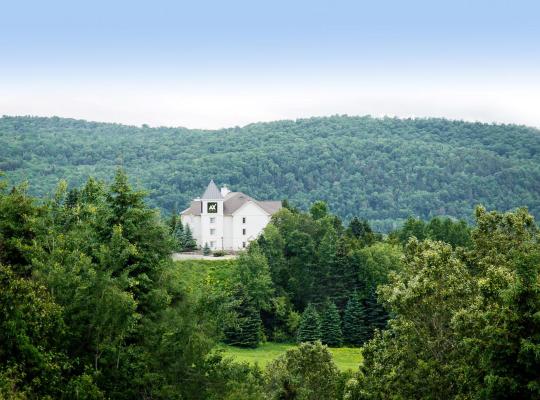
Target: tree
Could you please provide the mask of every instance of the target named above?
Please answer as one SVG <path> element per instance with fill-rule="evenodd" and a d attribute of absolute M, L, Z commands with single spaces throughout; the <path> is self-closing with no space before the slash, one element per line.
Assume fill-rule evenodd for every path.
<path fill-rule="evenodd" d="M 299 343 L 306 342 L 314 342 L 321 339 L 321 324 L 319 315 L 316 309 L 312 304 L 308 304 L 302 315 L 302 316 L 299 328 L 298 327 L 297 339 Z"/>
<path fill-rule="evenodd" d="M 372 244 L 376 241 L 382 239 L 379 235 L 374 233 L 368 221 L 359 219 L 355 215 L 351 221 L 346 231 L 347 235 L 358 240 L 361 246 L 368 246 Z"/>
<path fill-rule="evenodd" d="M 190 251 L 191 250 L 195 250 L 197 247 L 196 241 L 193 237 L 191 229 L 189 225 L 190 224 L 186 224 L 184 229 L 184 233 L 183 238 L 184 239 L 183 244 L 183 249 L 186 250 Z"/>
<path fill-rule="evenodd" d="M 387 283 L 390 272 L 398 271 L 401 267 L 401 258 L 403 254 L 402 247 L 394 244 L 378 242 L 373 245 L 352 251 L 349 256 L 349 261 L 356 272 L 358 283 L 358 293 L 363 298 L 368 298 L 371 291 L 375 289 L 379 285 Z"/>
<path fill-rule="evenodd" d="M 341 326 L 341 321 L 338 310 L 334 303 L 327 301 L 325 307 L 322 317 L 321 322 L 321 339 L 322 343 L 327 345 L 331 347 L 340 347 L 343 340 Z"/>
<path fill-rule="evenodd" d="M 329 225 L 319 245 L 317 262 L 315 265 L 316 268 L 312 271 L 314 282 L 313 289 L 314 299 L 317 303 L 322 304 L 325 295 L 333 299 L 339 296 L 339 285 L 343 278 L 342 276 L 338 276 L 339 271 L 338 266 L 338 237 L 334 228 Z"/>
<path fill-rule="evenodd" d="M 225 342 L 232 345 L 240 347 L 249 347 L 253 348 L 257 347 L 260 341 L 262 324 L 259 311 L 256 306 L 254 301 L 246 292 L 242 286 L 237 286 L 235 297 L 238 302 L 234 308 L 237 317 L 227 325 L 224 330 L 225 338 Z"/>
<path fill-rule="evenodd" d="M 343 321 L 343 332 L 344 342 L 351 345 L 358 346 L 362 345 L 368 338 L 369 334 L 369 328 L 366 319 L 366 314 L 359 295 L 355 292 L 350 298 L 346 306 Z"/>
<path fill-rule="evenodd" d="M 212 252 L 209 246 L 208 247 L 208 243 L 205 243 L 203 250 L 203 255 L 207 256 L 211 255 Z"/>
<path fill-rule="evenodd" d="M 359 387 L 367 398 L 384 398 L 389 396 L 421 399 L 444 398 L 499 399 L 505 398 L 534 399 L 540 395 L 540 379 L 537 372 L 540 365 L 537 355 L 540 350 L 540 322 L 536 314 L 540 306 L 540 251 L 538 230 L 532 217 L 523 209 L 507 213 L 487 212 L 481 207 L 476 210 L 476 227 L 472 232 L 472 245 L 469 250 L 457 249 L 442 242 L 410 240 L 406 247 L 403 268 L 392 276 L 390 283 L 379 288 L 380 295 L 393 316 L 386 331 L 376 334 L 375 338 L 363 347 L 364 360 Z"/>
<path fill-rule="evenodd" d="M 302 343 L 296 348 L 291 349 L 270 363 L 265 369 L 266 385 L 266 391 L 270 400 L 306 400 L 337 399 L 341 395 L 337 393 L 337 383 L 339 376 L 339 372 L 328 349 L 319 342 L 313 343 Z"/>
<path fill-rule="evenodd" d="M 256 310 L 267 309 L 270 304 L 270 300 L 274 292 L 268 263 L 257 242 L 253 242 L 249 247 L 247 251 L 240 254 L 235 265 L 234 281 L 243 288 L 244 292 L 249 296 Z"/>
<path fill-rule="evenodd" d="M 378 302 L 375 288 L 371 288 L 367 297 L 364 302 L 364 305 L 366 313 L 366 323 L 369 327 L 369 335 L 371 336 L 373 331 L 377 329 L 380 330 L 385 329 L 387 323 L 388 317 L 388 313 L 385 311 L 383 306 Z"/>
<path fill-rule="evenodd" d="M 328 215 L 328 208 L 327 204 L 323 201 L 317 201 L 315 202 L 314 202 L 310 209 L 310 212 L 313 219 L 316 220 L 320 219 Z"/>

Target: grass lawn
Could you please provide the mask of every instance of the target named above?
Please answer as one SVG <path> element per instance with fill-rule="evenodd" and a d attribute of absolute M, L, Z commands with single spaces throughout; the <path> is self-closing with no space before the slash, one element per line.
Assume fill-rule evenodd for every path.
<path fill-rule="evenodd" d="M 231 356 L 236 360 L 242 362 L 246 361 L 252 364 L 258 363 L 263 368 L 271 361 L 289 349 L 296 346 L 293 344 L 273 343 L 267 342 L 254 349 L 247 349 L 224 345 L 218 347 L 223 350 L 225 355 Z M 330 352 L 333 354 L 334 360 L 339 369 L 343 371 L 350 370 L 356 371 L 359 365 L 362 361 L 361 349 L 357 348 L 329 348 Z"/>

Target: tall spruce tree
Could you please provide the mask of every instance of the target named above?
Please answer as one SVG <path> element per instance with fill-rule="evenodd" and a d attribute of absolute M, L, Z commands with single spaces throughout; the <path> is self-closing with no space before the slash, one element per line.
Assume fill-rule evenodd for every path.
<path fill-rule="evenodd" d="M 356 346 L 362 345 L 369 337 L 369 326 L 366 320 L 366 315 L 364 307 L 360 298 L 356 291 L 350 298 L 345 309 L 343 324 L 343 334 L 345 343 Z"/>
<path fill-rule="evenodd" d="M 316 309 L 312 304 L 308 304 L 302 315 L 300 324 L 297 335 L 297 339 L 299 343 L 306 342 L 314 342 L 321 339 L 321 324 L 319 315 Z"/>
<path fill-rule="evenodd" d="M 343 339 L 341 327 L 341 321 L 338 310 L 335 304 L 330 301 L 326 301 L 324 312 L 321 321 L 321 339 L 322 343 L 327 345 L 331 347 L 339 347 L 342 345 Z"/>
<path fill-rule="evenodd" d="M 366 321 L 369 327 L 369 336 L 371 337 L 375 328 L 380 330 L 385 329 L 387 322 L 388 318 L 388 314 L 381 304 L 378 301 L 376 292 L 375 288 L 371 288 L 366 299 L 365 298 L 364 304 L 366 312 Z"/>
<path fill-rule="evenodd" d="M 246 295 L 244 288 L 238 287 L 237 292 L 238 302 L 235 311 L 237 316 L 233 322 L 224 329 L 225 338 L 225 342 L 232 345 L 240 347 L 246 347 L 253 348 L 257 347 L 261 339 L 261 332 L 262 322 L 260 317 L 260 313 L 255 306 L 252 299 Z"/>
<path fill-rule="evenodd" d="M 203 248 L 203 255 L 207 256 L 212 254 L 212 252 L 208 244 L 209 243 L 205 243 L 204 247 Z"/>
<path fill-rule="evenodd" d="M 172 231 L 172 236 L 173 236 L 176 242 L 177 250 L 180 251 L 184 251 L 185 249 L 185 235 L 183 226 L 182 222 L 178 219 L 176 224 L 175 225 L 173 233 Z"/>
<path fill-rule="evenodd" d="M 340 281 L 340 277 L 335 275 L 338 271 L 338 257 L 337 252 L 338 236 L 333 226 L 329 225 L 318 247 L 318 259 L 313 272 L 314 281 L 313 290 L 313 300 L 318 304 L 323 304 L 325 295 L 329 297 L 333 300 L 338 294 L 337 285 Z"/>
<path fill-rule="evenodd" d="M 193 250 L 197 248 L 197 245 L 195 240 L 194 240 L 190 226 L 186 223 L 184 230 L 184 236 L 183 234 L 184 239 L 183 244 L 184 250 Z"/>

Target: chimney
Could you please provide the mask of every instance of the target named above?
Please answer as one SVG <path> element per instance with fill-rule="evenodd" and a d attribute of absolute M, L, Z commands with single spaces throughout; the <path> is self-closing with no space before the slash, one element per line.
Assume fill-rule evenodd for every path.
<path fill-rule="evenodd" d="M 230 190 L 225 186 L 223 186 L 220 190 L 222 196 L 225 197 L 229 192 L 230 194 Z"/>

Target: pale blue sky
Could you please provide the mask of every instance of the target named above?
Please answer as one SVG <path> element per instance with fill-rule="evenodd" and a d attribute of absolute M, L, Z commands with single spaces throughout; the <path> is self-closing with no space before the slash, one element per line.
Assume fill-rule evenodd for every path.
<path fill-rule="evenodd" d="M 124 123 L 215 128 L 265 120 L 335 114 L 360 114 L 410 116 L 443 116 L 456 119 L 523 123 L 540 127 L 540 1 L 267 1 L 176 2 L 170 1 L 51 1 L 8 1 L 0 6 L 0 114 L 54 115 Z"/>

